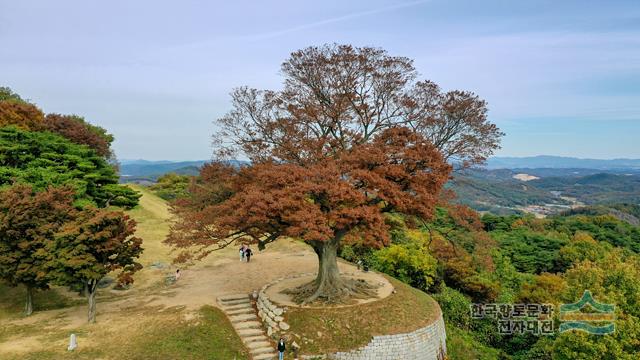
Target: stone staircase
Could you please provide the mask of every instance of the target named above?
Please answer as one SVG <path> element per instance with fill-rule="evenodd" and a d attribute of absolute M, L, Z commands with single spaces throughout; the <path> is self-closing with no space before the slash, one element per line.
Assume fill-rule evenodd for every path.
<path fill-rule="evenodd" d="M 245 294 L 230 295 L 222 296 L 217 299 L 219 305 L 226 314 L 231 322 L 233 327 L 249 350 L 251 355 L 254 360 L 269 360 L 277 358 L 277 354 L 269 340 L 264 333 L 261 321 L 257 316 L 251 302 L 249 295 Z"/>

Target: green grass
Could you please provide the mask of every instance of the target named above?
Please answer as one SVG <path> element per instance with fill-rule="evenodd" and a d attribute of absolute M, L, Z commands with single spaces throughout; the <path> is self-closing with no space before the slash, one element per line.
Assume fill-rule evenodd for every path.
<path fill-rule="evenodd" d="M 286 314 L 286 320 L 291 326 L 290 332 L 299 336 L 293 338 L 301 347 L 301 354 L 315 354 L 349 350 L 363 346 L 370 342 L 372 336 L 411 332 L 432 322 L 440 315 L 436 302 L 428 295 L 393 278 L 387 277 L 396 289 L 396 293 L 382 300 L 360 306 L 329 309 L 312 309 L 290 308 Z"/>
<path fill-rule="evenodd" d="M 205 306 L 200 310 L 201 318 L 196 321 L 183 321 L 177 324 L 159 323 L 150 331 L 139 337 L 127 345 L 128 349 L 125 353 L 129 359 L 234 359 L 249 359 L 246 350 L 240 339 L 223 313 L 215 307 Z"/>
<path fill-rule="evenodd" d="M 491 360 L 500 358 L 499 354 L 500 354 L 499 350 L 489 347 L 477 341 L 470 332 L 455 327 L 446 325 L 447 339 L 447 355 L 450 360 Z"/>

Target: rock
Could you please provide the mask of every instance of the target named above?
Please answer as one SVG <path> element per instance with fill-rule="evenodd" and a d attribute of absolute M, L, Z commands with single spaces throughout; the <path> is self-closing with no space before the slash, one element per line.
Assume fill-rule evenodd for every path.
<path fill-rule="evenodd" d="M 283 330 L 288 330 L 290 327 L 286 322 L 282 321 L 278 323 L 279 327 Z"/>
<path fill-rule="evenodd" d="M 281 316 L 275 316 L 273 319 L 274 321 L 279 322 L 284 320 L 285 319 Z"/>
<path fill-rule="evenodd" d="M 283 310 L 283 309 L 275 307 L 277 308 L 273 309 L 274 314 L 278 316 L 282 315 L 284 311 Z"/>
<path fill-rule="evenodd" d="M 169 266 L 165 263 L 157 261 L 157 262 L 152 263 L 150 266 L 152 268 L 159 269 L 163 269 L 168 267 Z"/>
<path fill-rule="evenodd" d="M 274 332 L 272 327 L 270 325 L 267 330 L 267 334 L 269 337 L 272 336 L 273 332 Z"/>
<path fill-rule="evenodd" d="M 175 283 L 176 281 L 175 275 L 169 275 L 165 277 L 165 285 L 171 285 Z"/>
<path fill-rule="evenodd" d="M 101 279 L 100 280 L 97 285 L 98 288 L 103 289 L 108 287 L 112 284 L 114 283 L 114 279 L 112 277 L 106 276 Z"/>
<path fill-rule="evenodd" d="M 68 347 L 68 351 L 72 351 L 76 349 L 78 345 L 77 344 L 77 338 L 75 334 L 71 334 L 70 337 L 70 342 Z"/>

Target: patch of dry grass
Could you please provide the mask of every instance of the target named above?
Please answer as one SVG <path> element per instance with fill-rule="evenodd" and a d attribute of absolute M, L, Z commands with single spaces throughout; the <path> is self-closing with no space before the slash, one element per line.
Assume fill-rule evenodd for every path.
<path fill-rule="evenodd" d="M 438 305 L 430 296 L 395 279 L 387 277 L 396 289 L 396 293 L 384 299 L 371 303 L 351 307 L 320 309 L 290 308 L 286 314 L 286 320 L 291 326 L 290 333 L 295 334 L 293 338 L 301 347 L 301 354 L 318 354 L 355 349 L 365 345 L 370 341 L 372 336 L 403 333 L 414 331 L 433 322 L 441 314 Z"/>

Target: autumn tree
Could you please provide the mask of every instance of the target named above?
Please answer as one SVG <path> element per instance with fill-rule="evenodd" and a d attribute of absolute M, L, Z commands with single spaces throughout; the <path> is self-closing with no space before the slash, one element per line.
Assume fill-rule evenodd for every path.
<path fill-rule="evenodd" d="M 44 125 L 44 113 L 35 105 L 19 100 L 10 98 L 6 100 L 0 100 L 0 127 L 3 127 L 13 125 L 25 130 L 32 130 L 37 131 L 42 129 Z"/>
<path fill-rule="evenodd" d="M 114 139 L 113 135 L 109 134 L 104 128 L 94 125 L 86 121 L 83 117 L 75 115 L 46 114 L 35 105 L 23 99 L 17 94 L 7 87 L 0 87 L 0 127 L 10 126 L 13 125 L 23 130 L 34 131 L 47 131 L 58 134 L 77 144 L 86 145 L 93 149 L 98 154 L 106 158 L 111 159 L 114 154 L 110 147 Z"/>
<path fill-rule="evenodd" d="M 129 284 L 133 282 L 132 274 L 143 268 L 137 261 L 142 252 L 142 239 L 133 236 L 136 225 L 135 221 L 122 212 L 99 209 L 88 207 L 81 211 L 75 212 L 73 220 L 66 223 L 57 234 L 55 239 L 47 249 L 50 255 L 46 264 L 48 276 L 57 284 L 66 285 L 82 282 L 85 287 L 88 304 L 88 322 L 95 322 L 96 312 L 96 295 L 98 283 L 106 274 L 115 271 L 120 271 L 117 281 L 121 284 Z"/>
<path fill-rule="evenodd" d="M 487 103 L 472 92 L 458 90 L 443 92 L 438 85 L 430 81 L 422 81 L 416 83 L 411 90 L 411 96 L 406 100 L 408 125 L 421 134 L 437 147 L 442 154 L 445 160 L 456 165 L 456 168 L 463 168 L 484 163 L 499 147 L 500 139 L 504 134 L 495 125 L 487 120 Z"/>
<path fill-rule="evenodd" d="M 74 115 L 47 114 L 44 123 L 43 130 L 59 134 L 75 143 L 86 145 L 95 150 L 97 154 L 106 158 L 111 158 L 113 153 L 110 147 L 114 139 L 113 135 L 109 134 L 104 128 L 90 124 L 82 117 Z"/>
<path fill-rule="evenodd" d="M 32 294 L 35 289 L 47 289 L 49 282 L 48 273 L 45 266 L 48 255 L 46 247 L 49 242 L 53 240 L 55 234 L 65 222 L 69 220 L 73 208 L 72 204 L 74 192 L 70 187 L 60 188 L 49 187 L 37 193 L 31 185 L 17 184 L 0 191 L 0 277 L 12 286 L 23 285 L 27 288 L 27 296 L 25 308 L 25 314 L 30 315 L 33 310 Z"/>
<path fill-rule="evenodd" d="M 190 196 L 177 201 L 172 210 L 179 216 L 166 242 L 184 250 L 178 260 L 204 256 L 239 239 L 251 239 L 261 247 L 281 237 L 301 238 L 315 250 L 319 261 L 318 275 L 314 281 L 293 291 L 294 298 L 310 302 L 316 300 L 339 302 L 351 296 L 365 296 L 370 292 L 359 282 L 352 282 L 340 276 L 336 260 L 338 248 L 343 244 L 356 243 L 371 247 L 381 247 L 389 242 L 388 228 L 383 214 L 395 211 L 425 219 L 431 217 L 441 189 L 448 179 L 451 168 L 441 150 L 427 137 L 430 124 L 424 117 L 431 104 L 440 102 L 438 96 L 423 90 L 411 60 L 388 55 L 384 50 L 366 47 L 359 48 L 346 45 L 327 45 L 319 47 L 311 47 L 295 52 L 283 63 L 284 87 L 279 91 L 239 88 L 232 93 L 233 109 L 218 121 L 221 131 L 213 136 L 218 161 L 205 166 L 190 189 Z M 237 169 L 226 165 L 219 160 L 246 156 L 252 164 Z"/>

